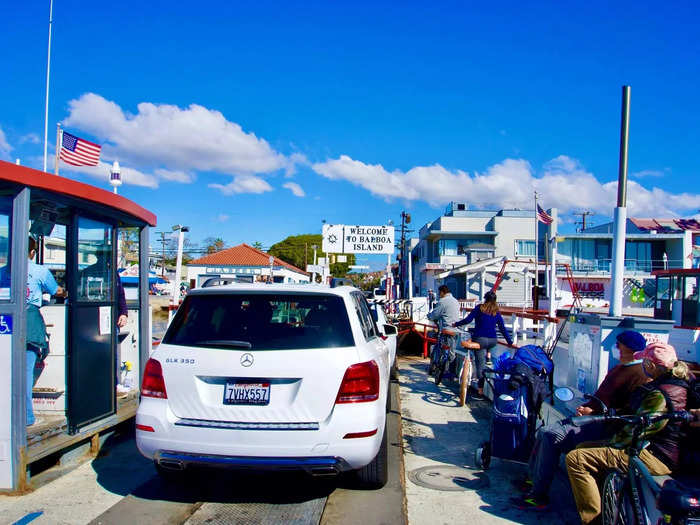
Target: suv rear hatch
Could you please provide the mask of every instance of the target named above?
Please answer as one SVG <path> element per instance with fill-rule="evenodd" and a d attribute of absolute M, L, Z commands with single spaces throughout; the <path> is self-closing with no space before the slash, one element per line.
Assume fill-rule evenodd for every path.
<path fill-rule="evenodd" d="M 343 297 L 331 294 L 242 292 L 223 292 L 189 295 L 181 307 L 166 334 L 158 353 L 162 365 L 171 411 L 180 418 L 220 422 L 259 423 L 320 423 L 331 414 L 340 383 L 348 366 L 357 362 L 358 358 Z"/>

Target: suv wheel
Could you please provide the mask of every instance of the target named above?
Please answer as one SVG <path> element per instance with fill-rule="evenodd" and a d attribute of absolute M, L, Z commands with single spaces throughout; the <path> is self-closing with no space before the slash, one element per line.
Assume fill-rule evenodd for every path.
<path fill-rule="evenodd" d="M 388 448 L 386 422 L 379 451 L 373 460 L 367 465 L 361 468 L 356 471 L 357 478 L 362 487 L 370 489 L 378 489 L 382 487 L 386 484 L 388 477 Z"/>

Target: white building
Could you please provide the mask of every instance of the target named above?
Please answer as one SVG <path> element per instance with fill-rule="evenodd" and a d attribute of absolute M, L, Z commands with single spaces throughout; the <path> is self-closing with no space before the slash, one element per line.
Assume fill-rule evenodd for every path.
<path fill-rule="evenodd" d="M 269 261 L 270 255 L 246 244 L 243 244 L 207 255 L 192 261 L 187 266 L 186 275 L 190 288 L 201 287 L 203 283 L 212 278 L 229 277 L 235 277 L 246 282 L 265 282 L 269 280 L 271 271 L 271 266 Z M 272 264 L 272 274 L 274 282 L 287 283 L 306 283 L 310 282 L 309 274 L 298 268 L 274 256 Z"/>
<path fill-rule="evenodd" d="M 440 284 L 447 284 L 457 298 L 479 298 L 484 289 L 488 290 L 494 281 L 499 268 L 485 275 L 483 281 L 481 268 L 485 261 L 504 257 L 510 260 L 535 261 L 535 215 L 533 210 L 469 210 L 466 203 L 451 202 L 444 214 L 421 228 L 416 246 L 412 250 L 414 294 L 425 295 L 430 288 L 435 292 Z M 499 290 L 499 302 L 520 302 L 531 299 L 530 283 L 534 273 L 529 278 L 507 273 Z M 544 260 L 544 241 L 548 228 L 540 224 L 540 259 Z M 471 266 L 479 267 L 473 271 L 448 271 Z M 441 278 L 437 276 L 447 273 L 451 274 Z M 495 260 L 493 265 L 501 267 Z M 544 278 L 544 271 L 539 274 Z"/>

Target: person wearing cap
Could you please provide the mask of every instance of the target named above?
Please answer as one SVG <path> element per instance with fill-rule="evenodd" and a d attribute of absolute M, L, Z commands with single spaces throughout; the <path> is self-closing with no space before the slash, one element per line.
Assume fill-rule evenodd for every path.
<path fill-rule="evenodd" d="M 548 494 L 561 454 L 565 454 L 584 442 L 605 440 L 613 434 L 615 429 L 606 424 L 591 424 L 578 427 L 563 420 L 541 428 L 537 435 L 529 461 L 528 478 L 515 483 L 526 494 L 512 498 L 511 503 L 521 510 L 545 510 L 549 504 Z M 576 408 L 576 415 L 602 414 L 603 408 L 600 403 L 621 413 L 628 411 L 631 396 L 637 387 L 650 381 L 642 367 L 642 360 L 634 358 L 634 353 L 643 350 L 646 346 L 646 341 L 643 335 L 633 330 L 626 330 L 616 336 L 616 346 L 613 350 L 613 356 L 621 362 L 609 371 L 591 400 Z"/>
<path fill-rule="evenodd" d="M 496 293 L 490 290 L 484 296 L 484 302 L 476 306 L 465 319 L 455 323 L 455 327 L 467 325 L 473 321 L 475 325 L 472 335 L 472 340 L 480 345 L 479 349 L 474 350 L 476 375 L 478 382 L 477 394 L 473 394 L 472 399 L 483 400 L 483 391 L 484 381 L 483 372 L 490 357 L 490 351 L 498 344 L 497 333 L 497 327 L 510 347 L 513 343 L 510 335 L 505 327 L 503 318 L 499 311 Z"/>
<path fill-rule="evenodd" d="M 629 458 L 625 450 L 634 438 L 634 425 L 626 425 L 615 434 L 607 447 L 579 448 L 568 453 L 566 459 L 567 470 L 579 515 L 583 524 L 596 523 L 600 520 L 601 498 L 597 483 L 611 468 L 626 472 Z M 631 398 L 630 407 L 636 415 L 682 410 L 686 408 L 690 376 L 688 365 L 678 360 L 674 347 L 666 343 L 654 342 L 641 351 L 634 354 L 634 358 L 642 360 L 642 370 L 652 381 L 636 389 Z M 648 426 L 638 438 L 649 441 L 649 446 L 640 452 L 639 458 L 653 476 L 670 474 L 679 467 L 680 445 L 683 435 L 680 424 L 664 420 Z"/>

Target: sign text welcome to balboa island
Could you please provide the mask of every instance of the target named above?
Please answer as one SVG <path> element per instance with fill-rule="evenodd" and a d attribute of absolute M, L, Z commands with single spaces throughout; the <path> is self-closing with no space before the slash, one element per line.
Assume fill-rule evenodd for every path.
<path fill-rule="evenodd" d="M 323 229 L 323 237 L 322 250 L 327 253 L 340 253 L 351 254 L 355 253 L 372 254 L 394 254 L 394 226 L 368 226 L 334 225 L 324 224 Z"/>

